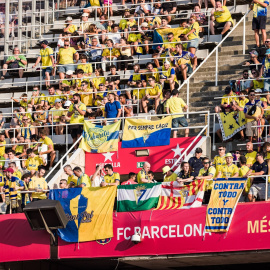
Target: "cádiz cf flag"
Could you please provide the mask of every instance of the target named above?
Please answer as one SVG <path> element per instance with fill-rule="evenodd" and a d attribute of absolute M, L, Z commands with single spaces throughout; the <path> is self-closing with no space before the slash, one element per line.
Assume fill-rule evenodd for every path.
<path fill-rule="evenodd" d="M 69 221 L 68 222 L 66 228 L 58 230 L 58 233 L 62 240 L 69 242 L 83 242 L 104 239 L 109 238 L 113 236 L 113 210 L 117 187 L 115 186 L 107 186 L 109 187 L 86 188 L 55 189 L 50 191 L 50 195 L 49 198 L 55 200 L 59 200 Z"/>
<path fill-rule="evenodd" d="M 241 111 L 237 112 L 223 113 L 217 114 L 221 130 L 223 139 L 224 141 L 229 139 L 231 138 L 240 131 L 244 129 L 245 128 L 246 120 L 243 111 Z"/>
<path fill-rule="evenodd" d="M 121 121 L 119 121 L 110 125 L 105 126 L 95 125 L 88 121 L 84 122 L 83 134 L 83 138 L 80 144 L 80 148 L 87 152 L 98 153 L 117 151 L 118 151 L 118 142 L 120 125 Z"/>
<path fill-rule="evenodd" d="M 162 119 L 155 121 L 139 119 L 126 119 L 124 129 L 122 143 L 122 148 L 144 147 L 155 146 L 170 145 L 170 137 L 172 121 L 172 117 L 169 116 Z"/>

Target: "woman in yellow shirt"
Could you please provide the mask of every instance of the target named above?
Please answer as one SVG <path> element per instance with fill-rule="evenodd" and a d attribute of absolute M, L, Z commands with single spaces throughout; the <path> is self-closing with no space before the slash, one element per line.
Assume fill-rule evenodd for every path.
<path fill-rule="evenodd" d="M 90 79 L 90 83 L 91 82 L 93 87 L 97 89 L 99 89 L 99 84 L 106 84 L 106 80 L 104 76 L 103 70 L 101 68 L 97 68 L 96 70 L 95 68 L 95 75 L 96 77 L 92 79 Z"/>
<path fill-rule="evenodd" d="M 184 36 L 186 40 L 189 40 L 187 47 L 190 52 L 191 53 L 195 55 L 197 49 L 199 44 L 199 31 L 200 27 L 198 22 L 197 21 L 197 17 L 194 15 L 190 17 L 189 22 L 190 26 L 189 26 L 187 34 Z"/>

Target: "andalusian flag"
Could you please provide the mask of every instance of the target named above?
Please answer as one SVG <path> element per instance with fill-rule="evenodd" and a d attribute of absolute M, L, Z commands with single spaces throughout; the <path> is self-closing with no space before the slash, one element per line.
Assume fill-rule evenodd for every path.
<path fill-rule="evenodd" d="M 118 186 L 117 193 L 117 211 L 122 212 L 137 211 L 148 210 L 156 207 L 158 203 L 161 190 L 161 183 L 150 183 L 148 184 L 144 184 L 124 185 Z"/>
<path fill-rule="evenodd" d="M 237 112 L 223 113 L 217 114 L 221 130 L 223 139 L 224 141 L 227 140 L 231 138 L 240 131 L 244 129 L 245 127 L 246 121 L 245 116 L 243 111 L 238 111 L 240 112 L 235 111 Z"/>
<path fill-rule="evenodd" d="M 117 151 L 118 151 L 118 142 L 120 125 L 121 121 L 119 121 L 110 125 L 106 126 L 95 125 L 88 121 L 84 122 L 83 134 L 83 138 L 80 144 L 80 148 L 87 152 L 98 153 Z"/>
<path fill-rule="evenodd" d="M 161 196 L 157 208 L 157 210 L 180 209 L 187 209 L 201 206 L 203 201 L 205 181 L 203 180 L 197 180 L 192 182 L 188 185 L 181 186 L 177 181 L 171 182 L 163 182 L 161 186 Z"/>

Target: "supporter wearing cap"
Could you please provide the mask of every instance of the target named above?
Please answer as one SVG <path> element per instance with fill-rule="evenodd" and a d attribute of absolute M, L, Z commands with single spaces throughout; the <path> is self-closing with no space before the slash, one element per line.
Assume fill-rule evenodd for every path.
<path fill-rule="evenodd" d="M 163 182 L 172 182 L 176 180 L 177 176 L 177 174 L 173 172 L 169 166 L 166 166 L 162 168 L 163 174 L 164 174 L 164 178 Z"/>
<path fill-rule="evenodd" d="M 81 23 L 79 28 L 79 32 L 84 33 L 86 33 L 88 30 L 91 24 L 92 23 L 88 21 L 89 14 L 87 13 L 83 13 L 81 17 L 82 21 L 82 23 Z"/>
<path fill-rule="evenodd" d="M 33 65 L 33 69 L 34 68 L 38 65 L 41 60 L 42 62 L 42 76 L 44 80 L 45 78 L 45 84 L 47 88 L 50 86 L 50 75 L 53 71 L 53 69 L 55 65 L 54 53 L 51 47 L 48 46 L 48 42 L 47 40 L 43 40 L 42 42 L 41 40 L 40 47 L 41 45 L 42 49 L 40 49 L 40 52 L 35 64 Z"/>
<path fill-rule="evenodd" d="M 63 134 L 64 124 L 61 120 L 63 115 L 62 99 L 58 98 L 55 101 L 54 107 L 51 108 L 49 112 L 49 116 L 48 118 L 49 122 L 51 125 L 55 125 L 56 135 L 60 135 Z"/>
<path fill-rule="evenodd" d="M 265 56 L 262 62 L 262 67 L 260 73 L 260 77 L 263 76 L 265 78 L 269 78 L 264 80 L 264 92 L 270 92 L 270 49 L 267 49 L 266 52 Z M 264 71 L 264 75 L 263 73 Z"/>
<path fill-rule="evenodd" d="M 239 171 L 238 167 L 234 164 L 233 163 L 233 157 L 231 153 L 227 153 L 225 156 L 226 163 L 227 164 L 220 167 L 216 178 L 224 178 L 226 179 L 231 178 L 235 178 L 239 176 Z"/>
<path fill-rule="evenodd" d="M 77 32 L 77 26 L 73 24 L 72 23 L 72 17 L 68 16 L 65 21 L 66 25 L 64 26 L 66 26 L 63 31 L 66 33 L 71 34 L 75 32 L 76 30 Z"/>
<path fill-rule="evenodd" d="M 198 175 L 201 168 L 203 168 L 203 164 L 202 162 L 203 158 L 201 157 L 202 153 L 202 149 L 200 148 L 196 148 L 195 151 L 195 156 L 190 158 L 188 162 L 193 169 L 194 173 L 197 176 Z"/>

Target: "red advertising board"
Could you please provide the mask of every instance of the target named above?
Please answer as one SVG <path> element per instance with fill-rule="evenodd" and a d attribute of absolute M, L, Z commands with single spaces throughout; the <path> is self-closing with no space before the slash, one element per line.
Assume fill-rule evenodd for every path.
<path fill-rule="evenodd" d="M 113 257 L 153 255 L 179 254 L 221 252 L 270 249 L 270 219 L 268 214 L 270 211 L 270 202 L 260 202 L 256 203 L 243 203 L 238 204 L 230 229 L 228 233 L 204 233 L 205 220 L 206 216 L 206 207 L 202 207 L 184 210 L 159 210 L 125 213 L 118 213 L 114 218 L 114 237 L 105 241 L 96 241 L 79 243 L 68 243 L 61 241 L 59 243 L 59 258 L 79 258 L 102 257 Z M 131 242 L 131 238 L 135 230 L 140 230 L 142 234 L 142 242 L 136 245 Z"/>
<path fill-rule="evenodd" d="M 32 231 L 32 230 L 24 214 L 14 214 L 12 215 L 0 215 L 0 229 L 1 233 L 0 242 L 0 262 L 20 261 L 31 260 L 50 259 L 50 237 L 46 231 Z"/>
<path fill-rule="evenodd" d="M 183 138 L 176 138 L 170 140 L 170 145 L 164 146 L 153 147 L 139 148 L 121 148 L 121 142 L 119 142 L 119 148 L 118 152 L 100 153 L 86 153 L 85 160 L 85 168 L 86 174 L 91 175 L 94 173 L 96 164 L 102 164 L 106 164 L 111 163 L 115 171 L 121 174 L 127 174 L 130 172 L 138 172 L 142 166 L 143 162 L 148 161 L 151 165 L 151 170 L 155 172 L 161 172 L 164 165 L 172 166 L 191 143 L 195 137 Z M 149 149 L 149 156 L 137 157 L 134 150 L 141 150 L 143 149 Z M 201 138 L 200 136 L 193 145 L 194 146 L 198 143 Z M 187 154 L 194 148 L 191 147 Z"/>

